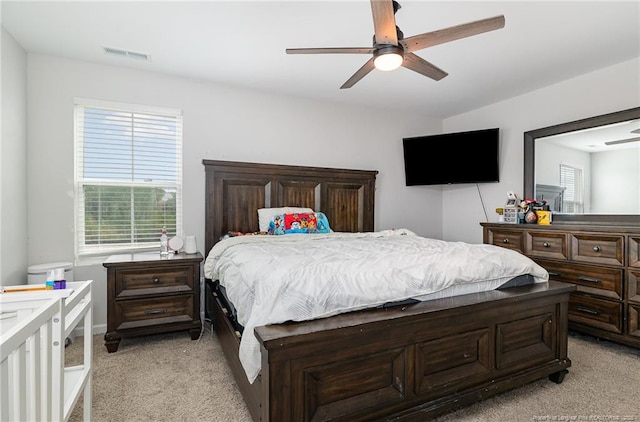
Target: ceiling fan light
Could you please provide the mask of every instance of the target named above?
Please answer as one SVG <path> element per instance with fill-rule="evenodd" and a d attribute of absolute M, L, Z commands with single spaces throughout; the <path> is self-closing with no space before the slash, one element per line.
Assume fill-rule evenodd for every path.
<path fill-rule="evenodd" d="M 403 56 L 397 53 L 393 52 L 379 55 L 374 59 L 374 65 L 378 70 L 385 71 L 389 71 L 394 70 L 400 67 L 403 61 Z"/>

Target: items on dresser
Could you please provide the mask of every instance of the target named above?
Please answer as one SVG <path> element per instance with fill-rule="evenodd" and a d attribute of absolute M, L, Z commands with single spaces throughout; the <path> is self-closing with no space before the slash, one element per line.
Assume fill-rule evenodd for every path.
<path fill-rule="evenodd" d="M 188 330 L 192 340 L 198 339 L 201 331 L 200 310 L 200 265 L 203 258 L 200 253 L 190 254 L 172 254 L 162 258 L 156 253 L 134 254 L 112 255 L 103 264 L 107 269 L 107 331 L 104 337 L 107 349 L 110 353 L 116 352 L 122 338 L 182 330 Z"/>
<path fill-rule="evenodd" d="M 569 305 L 569 328 L 601 338 L 640 348 L 640 226 L 556 224 L 546 226 L 491 223 L 480 223 L 483 227 L 483 242 L 515 250 L 535 260 L 549 272 L 550 279 L 575 284 L 578 289 L 571 294 Z"/>

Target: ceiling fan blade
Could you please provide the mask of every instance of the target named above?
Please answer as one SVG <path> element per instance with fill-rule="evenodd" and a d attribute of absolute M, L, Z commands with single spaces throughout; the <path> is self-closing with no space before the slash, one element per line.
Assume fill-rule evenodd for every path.
<path fill-rule="evenodd" d="M 358 71 L 355 72 L 353 76 L 344 83 L 339 89 L 345 89 L 350 88 L 354 85 L 370 72 L 374 69 L 374 58 L 370 58 Z"/>
<path fill-rule="evenodd" d="M 416 55 L 412 53 L 405 53 L 404 58 L 402 65 L 404 67 L 414 71 L 437 81 L 447 76 L 448 73 L 439 68 Z"/>
<path fill-rule="evenodd" d="M 505 19 L 503 15 L 480 20 L 443 29 L 414 36 L 400 40 L 406 51 L 411 52 L 452 41 L 487 32 L 503 28 L 505 25 Z"/>
<path fill-rule="evenodd" d="M 612 141 L 608 141 L 603 144 L 607 145 L 614 145 L 627 143 L 634 142 L 640 142 L 640 137 L 636 137 L 634 138 L 630 138 Z"/>
<path fill-rule="evenodd" d="M 375 42 L 378 44 L 383 44 L 398 45 L 397 33 L 396 29 L 394 5 L 392 0 L 371 0 L 371 4 L 375 33 Z"/>
<path fill-rule="evenodd" d="M 363 48 L 355 47 L 354 48 L 348 47 L 343 48 L 339 47 L 337 48 L 290 48 L 286 49 L 286 54 L 369 54 L 373 53 L 374 49 L 369 47 L 361 47 Z"/>

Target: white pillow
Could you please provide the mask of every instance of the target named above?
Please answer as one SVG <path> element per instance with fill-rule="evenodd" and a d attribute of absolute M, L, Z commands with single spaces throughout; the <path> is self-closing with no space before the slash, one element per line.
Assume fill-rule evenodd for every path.
<path fill-rule="evenodd" d="M 264 208 L 258 209 L 259 227 L 259 232 L 268 232 L 269 224 L 275 215 L 281 214 L 302 213 L 311 213 L 315 211 L 311 208 L 291 207 L 282 207 L 278 208 Z"/>

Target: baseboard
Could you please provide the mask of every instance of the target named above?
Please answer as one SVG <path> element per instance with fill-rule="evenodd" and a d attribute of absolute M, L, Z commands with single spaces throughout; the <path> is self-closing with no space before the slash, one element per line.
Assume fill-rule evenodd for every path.
<path fill-rule="evenodd" d="M 98 325 L 94 325 L 92 329 L 92 331 L 93 335 L 102 334 L 106 333 L 106 324 L 102 324 Z M 78 336 L 83 336 L 84 332 L 84 327 L 80 326 L 75 328 L 72 332 L 70 336 L 73 339 Z"/>

